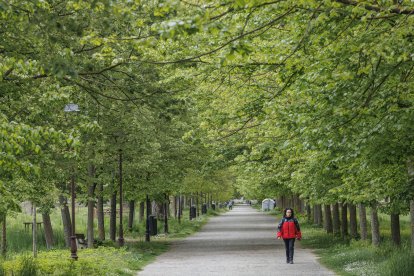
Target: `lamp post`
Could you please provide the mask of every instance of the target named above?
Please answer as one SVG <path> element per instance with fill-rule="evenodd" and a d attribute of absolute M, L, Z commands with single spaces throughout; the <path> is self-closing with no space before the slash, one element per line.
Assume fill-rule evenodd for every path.
<path fill-rule="evenodd" d="M 71 258 L 75 260 L 77 260 L 78 259 L 77 252 L 76 237 L 75 232 L 75 175 L 74 168 L 72 168 L 71 179 L 71 198 L 72 218 L 71 241 Z M 79 108 L 77 104 L 70 103 L 65 106 L 64 111 L 65 112 L 80 112 Z"/>

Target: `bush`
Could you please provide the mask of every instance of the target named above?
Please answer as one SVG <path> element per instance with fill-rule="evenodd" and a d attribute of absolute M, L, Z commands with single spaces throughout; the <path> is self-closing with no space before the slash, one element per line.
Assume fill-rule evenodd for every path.
<path fill-rule="evenodd" d="M 100 247 L 96 249 L 86 249 L 78 251 L 79 261 L 74 261 L 70 258 L 70 254 L 69 250 L 54 250 L 46 252 L 39 252 L 38 258 L 35 260 L 24 255 L 16 256 L 10 260 L 5 261 L 3 265 L 5 274 L 9 275 L 36 275 L 36 270 L 41 274 L 66 275 L 117 275 L 121 274 L 134 275 L 133 271 L 129 269 L 130 263 L 134 260 L 131 252 L 127 252 L 125 248 L 118 249 L 109 247 Z"/>

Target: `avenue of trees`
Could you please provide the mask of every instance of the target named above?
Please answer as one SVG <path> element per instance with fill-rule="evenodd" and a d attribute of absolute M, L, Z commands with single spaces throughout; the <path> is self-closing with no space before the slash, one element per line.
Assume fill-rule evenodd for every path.
<path fill-rule="evenodd" d="M 117 193 L 119 181 L 123 181 L 125 201 L 142 201 L 148 193 L 159 201 L 166 196 L 197 193 L 211 194 L 216 201 L 231 198 L 233 181 L 239 193 L 249 198 L 277 197 L 282 202 L 296 206 L 314 214 L 315 223 L 324 223 L 328 232 L 367 239 L 366 206 L 370 210 L 373 245 L 379 245 L 378 210 L 391 216 L 392 237 L 395 244 L 400 244 L 399 214 L 411 214 L 411 247 L 414 251 L 414 123 L 413 48 L 414 4 L 408 1 L 358 1 L 354 0 L 298 1 L 231 0 L 217 1 L 112 1 L 0 0 L 0 131 L 1 135 L 0 176 L 0 211 L 4 224 L 7 211 L 15 209 L 22 200 L 31 200 L 46 214 L 57 200 L 66 207 L 70 178 L 75 174 L 78 185 L 78 200 L 102 202 Z M 65 113 L 62 108 L 69 102 L 78 104 L 81 112 Z M 361 229 L 357 230 L 357 205 Z"/>

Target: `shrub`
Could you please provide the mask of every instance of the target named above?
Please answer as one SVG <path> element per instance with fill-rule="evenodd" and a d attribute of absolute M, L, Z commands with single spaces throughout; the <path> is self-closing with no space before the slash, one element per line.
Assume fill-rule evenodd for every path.
<path fill-rule="evenodd" d="M 125 274 L 128 270 L 130 263 L 133 259 L 131 252 L 127 252 L 125 248 L 100 247 L 96 249 L 86 249 L 78 251 L 79 261 L 74 261 L 70 258 L 70 254 L 69 250 L 55 250 L 44 252 L 39 252 L 37 260 L 20 255 L 4 262 L 4 273 L 12 275 L 14 274 L 23 275 L 36 275 L 36 270 L 41 274 L 66 275 L 114 275 Z M 133 275 L 131 270 L 128 275 Z"/>

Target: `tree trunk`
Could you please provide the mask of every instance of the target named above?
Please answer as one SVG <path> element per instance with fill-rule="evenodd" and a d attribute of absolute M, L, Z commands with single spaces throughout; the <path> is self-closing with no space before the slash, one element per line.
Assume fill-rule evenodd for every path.
<path fill-rule="evenodd" d="M 33 257 L 36 258 L 37 256 L 37 220 L 36 205 L 33 201 L 32 204 L 33 211 L 32 214 L 33 214 L 32 229 L 32 241 Z"/>
<path fill-rule="evenodd" d="M 310 202 L 307 202 L 306 206 L 307 220 L 309 224 L 311 221 L 312 215 L 311 211 L 311 207 L 309 203 Z M 282 201 L 283 204 L 283 196 L 281 201 Z"/>
<path fill-rule="evenodd" d="M 169 195 L 165 194 L 164 211 L 164 233 L 167 234 L 168 232 L 168 196 Z"/>
<path fill-rule="evenodd" d="M 366 209 L 364 205 L 365 204 L 360 203 L 359 206 L 359 215 L 360 223 L 361 239 L 363 240 L 367 240 L 367 224 Z"/>
<path fill-rule="evenodd" d="M 151 205 L 148 193 L 146 196 L 146 233 L 145 238 L 146 242 L 150 242 L 150 232 L 149 221 L 149 217 L 151 214 Z"/>
<path fill-rule="evenodd" d="M 50 214 L 46 212 L 45 211 L 42 215 L 44 230 L 47 249 L 52 249 L 54 245 L 54 239 L 53 230 L 50 217 Z"/>
<path fill-rule="evenodd" d="M 336 203 L 332 205 L 333 228 L 333 234 L 337 236 L 341 235 L 340 234 L 340 226 L 339 209 L 339 205 L 340 204 Z"/>
<path fill-rule="evenodd" d="M 300 213 L 302 213 L 303 209 L 302 211 L 302 205 L 301 200 L 298 195 L 294 195 L 294 208 L 296 209 L 294 209 L 297 214 Z"/>
<path fill-rule="evenodd" d="M 6 227 L 6 217 L 7 217 L 6 213 L 5 213 L 1 215 L 2 220 L 2 228 L 1 251 L 1 255 L 4 256 L 6 255 L 7 249 Z"/>
<path fill-rule="evenodd" d="M 145 202 L 143 201 L 140 202 L 139 217 L 139 222 L 142 223 L 144 219 L 145 206 Z"/>
<path fill-rule="evenodd" d="M 341 203 L 341 236 L 344 238 L 348 236 L 348 223 L 347 208 L 347 204 L 345 203 Z"/>
<path fill-rule="evenodd" d="M 316 204 L 315 206 L 314 204 L 314 224 L 319 225 L 317 226 L 322 226 L 322 213 L 321 206 L 320 204 Z"/>
<path fill-rule="evenodd" d="M 87 227 L 87 244 L 88 248 L 93 248 L 94 238 L 94 216 L 95 198 L 94 200 L 95 195 L 95 191 L 96 185 L 95 180 L 92 180 L 88 188 L 88 206 Z M 95 166 L 92 164 L 90 164 L 88 170 L 88 174 L 90 179 L 94 179 L 95 177 Z"/>
<path fill-rule="evenodd" d="M 376 204 L 371 207 L 371 224 L 372 240 L 372 244 L 375 246 L 379 246 L 380 242 L 380 241 L 379 222 L 378 217 Z"/>
<path fill-rule="evenodd" d="M 355 239 L 358 237 L 357 226 L 357 214 L 356 207 L 354 204 L 350 204 L 348 205 L 349 211 L 350 230 L 350 234 L 351 238 Z"/>
<path fill-rule="evenodd" d="M 399 246 L 400 246 L 401 242 L 400 225 L 400 219 L 399 214 L 394 214 L 394 213 L 390 215 L 391 221 L 391 234 L 394 245 Z"/>
<path fill-rule="evenodd" d="M 64 235 L 66 246 L 66 247 L 70 247 L 71 245 L 71 236 L 72 230 L 71 219 L 68 205 L 67 204 L 67 198 L 62 195 L 59 195 L 59 201 L 61 205 L 61 213 L 63 228 Z"/>
<path fill-rule="evenodd" d="M 117 197 L 117 193 L 118 192 L 114 191 L 111 197 L 110 206 L 111 204 L 110 221 L 110 228 L 109 226 L 110 238 L 113 241 L 117 240 L 116 239 L 116 207 Z"/>
<path fill-rule="evenodd" d="M 133 226 L 134 217 L 135 213 L 135 200 L 130 200 L 129 203 L 129 211 L 128 228 L 130 232 L 132 232 Z"/>
<path fill-rule="evenodd" d="M 104 217 L 104 211 L 103 204 L 104 206 L 103 191 L 103 185 L 102 183 L 98 185 L 99 193 L 98 198 L 97 209 L 98 229 L 98 234 L 99 238 L 101 241 L 105 240 L 105 236 Z"/>
<path fill-rule="evenodd" d="M 182 218 L 183 214 L 183 211 L 185 207 L 185 201 L 186 203 L 185 196 L 181 196 L 180 205 L 181 206 L 180 209 L 180 215 Z"/>
<path fill-rule="evenodd" d="M 182 209 L 182 202 L 181 195 L 179 195 L 178 202 L 178 220 L 179 224 L 181 223 Z"/>
<path fill-rule="evenodd" d="M 325 216 L 324 223 L 325 229 L 327 233 L 333 233 L 333 229 L 332 218 L 331 209 L 330 205 L 324 205 L 324 212 Z"/>
<path fill-rule="evenodd" d="M 411 230 L 411 251 L 413 254 L 414 256 L 414 201 L 413 197 L 410 201 L 410 210 Z M 408 176 L 408 180 L 411 185 L 408 186 L 413 187 L 414 185 L 414 157 L 408 159 L 407 164 Z"/>
<path fill-rule="evenodd" d="M 414 255 L 414 200 L 411 200 L 410 203 L 410 211 L 411 227 L 411 251 Z"/>
<path fill-rule="evenodd" d="M 196 195 L 196 216 L 198 217 L 200 216 L 200 212 L 199 209 L 200 211 L 199 200 L 199 192 L 197 192 Z"/>
<path fill-rule="evenodd" d="M 150 213 L 156 217 L 158 219 L 160 218 L 160 214 L 158 206 L 158 203 L 154 200 L 152 200 L 151 203 L 151 209 Z"/>
<path fill-rule="evenodd" d="M 178 208 L 176 207 L 178 207 L 177 200 L 178 202 L 178 197 L 176 196 L 174 196 L 174 218 L 177 219 L 178 212 Z"/>

